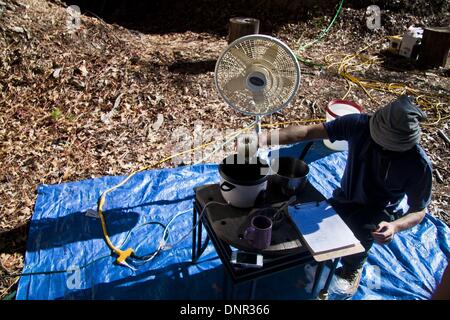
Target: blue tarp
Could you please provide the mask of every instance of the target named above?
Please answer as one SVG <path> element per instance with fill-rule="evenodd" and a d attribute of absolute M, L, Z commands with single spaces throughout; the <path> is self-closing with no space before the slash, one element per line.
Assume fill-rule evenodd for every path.
<path fill-rule="evenodd" d="M 187 237 L 172 249 L 162 252 L 153 260 L 133 270 L 114 264 L 115 257 L 110 255 L 110 251 L 103 240 L 100 220 L 95 214 L 98 199 L 103 191 L 119 182 L 124 177 L 104 177 L 55 185 L 40 185 L 30 228 L 24 268 L 18 287 L 17 299 L 222 299 L 224 289 L 224 270 L 211 242 L 197 265 L 191 265 L 191 236 Z M 205 184 L 218 182 L 217 164 L 206 164 L 140 172 L 124 186 L 108 195 L 105 214 L 111 239 L 114 244 L 122 244 L 122 248 L 133 247 L 138 254 L 145 254 L 155 249 L 162 234 L 162 229 L 156 225 L 139 226 L 146 222 L 157 221 L 167 224 L 175 214 L 185 212 L 174 221 L 170 229 L 169 242 L 174 242 L 184 237 L 191 227 L 192 215 L 193 188 Z M 385 246 L 374 245 L 364 268 L 361 284 L 353 299 L 428 299 L 439 282 L 450 257 L 450 229 L 442 222 L 428 214 L 422 223 L 410 230 L 397 234 L 393 242 Z M 309 292 L 315 265 L 308 265 L 267 277 L 258 282 L 255 299 L 307 299 L 313 297 Z M 320 142 L 315 144 L 305 160 L 311 164 L 310 182 L 328 198 L 339 184 L 346 160 L 346 152 L 331 153 Z M 298 156 L 304 144 L 298 144 L 281 150 L 282 155 L 288 154 Z M 238 291 L 238 298 L 246 298 L 249 289 L 244 283 Z M 42 272 L 47 274 L 28 274 Z"/>

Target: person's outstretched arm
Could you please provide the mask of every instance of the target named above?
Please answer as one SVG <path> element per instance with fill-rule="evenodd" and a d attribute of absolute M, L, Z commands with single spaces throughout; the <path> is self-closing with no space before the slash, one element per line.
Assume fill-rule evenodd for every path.
<path fill-rule="evenodd" d="M 426 207 L 431 203 L 432 187 L 432 169 L 430 164 L 424 164 L 422 170 L 418 169 L 408 173 L 410 178 L 405 188 L 405 192 L 407 196 L 409 209 L 406 215 L 392 222 L 388 222 L 384 221 L 379 224 L 378 229 L 372 233 L 375 241 L 381 244 L 387 243 L 391 241 L 395 233 L 412 228 L 422 221 L 426 214 Z"/>
<path fill-rule="evenodd" d="M 415 226 L 421 222 L 425 216 L 426 210 L 422 208 L 422 210 L 415 212 L 411 212 L 400 218 L 394 221 L 390 222 L 383 221 L 379 224 L 377 229 L 371 233 L 375 241 L 379 244 L 386 244 L 392 241 L 393 238 L 396 233 L 409 229 Z"/>
<path fill-rule="evenodd" d="M 296 126 L 290 126 L 286 128 L 278 130 L 279 138 L 279 145 L 290 144 L 301 141 L 308 140 L 327 139 L 328 137 L 327 131 L 322 123 L 318 124 L 303 126 L 302 125 Z M 263 132 L 260 137 L 260 145 L 272 145 L 271 136 L 271 132 Z"/>

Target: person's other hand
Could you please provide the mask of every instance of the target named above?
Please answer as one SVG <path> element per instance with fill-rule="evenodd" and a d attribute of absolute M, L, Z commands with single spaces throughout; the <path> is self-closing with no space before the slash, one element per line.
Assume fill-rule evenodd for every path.
<path fill-rule="evenodd" d="M 379 244 L 386 244 L 392 241 L 393 238 L 396 232 L 396 228 L 395 225 L 391 222 L 382 221 L 378 226 L 376 230 L 372 232 L 372 235 L 375 241 Z"/>

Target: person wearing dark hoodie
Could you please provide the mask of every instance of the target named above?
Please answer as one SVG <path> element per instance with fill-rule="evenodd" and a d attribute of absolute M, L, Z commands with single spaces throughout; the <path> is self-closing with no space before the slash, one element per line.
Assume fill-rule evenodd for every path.
<path fill-rule="evenodd" d="M 352 114 L 339 117 L 329 122 L 305 126 L 292 126 L 279 130 L 279 144 L 286 144 L 315 139 L 344 140 L 348 141 L 348 157 L 340 187 L 334 190 L 333 195 L 328 201 L 352 230 L 366 250 L 362 253 L 341 258 L 342 266 L 336 270 L 335 288 L 339 293 L 351 296 L 357 291 L 361 277 L 363 264 L 374 241 L 383 245 L 391 242 L 395 234 L 419 224 L 425 216 L 425 211 L 431 200 L 432 186 L 432 168 L 430 160 L 419 144 L 421 132 L 419 123 L 426 118 L 425 113 L 418 108 L 410 97 L 404 95 L 376 111 L 373 115 L 363 114 Z M 397 210 L 399 203 L 406 196 L 409 209 L 405 213 Z M 270 145 L 270 135 L 262 133 L 260 137 L 260 145 Z"/>

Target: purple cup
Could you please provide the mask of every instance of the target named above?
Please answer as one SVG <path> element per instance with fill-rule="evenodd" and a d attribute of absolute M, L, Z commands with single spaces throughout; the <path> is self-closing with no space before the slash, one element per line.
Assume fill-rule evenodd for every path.
<path fill-rule="evenodd" d="M 272 220 L 266 216 L 260 215 L 256 215 L 258 216 L 253 217 L 250 224 L 246 229 L 244 233 L 244 237 L 249 243 L 251 245 L 255 248 L 260 250 L 265 249 L 270 246 L 272 235 Z"/>

